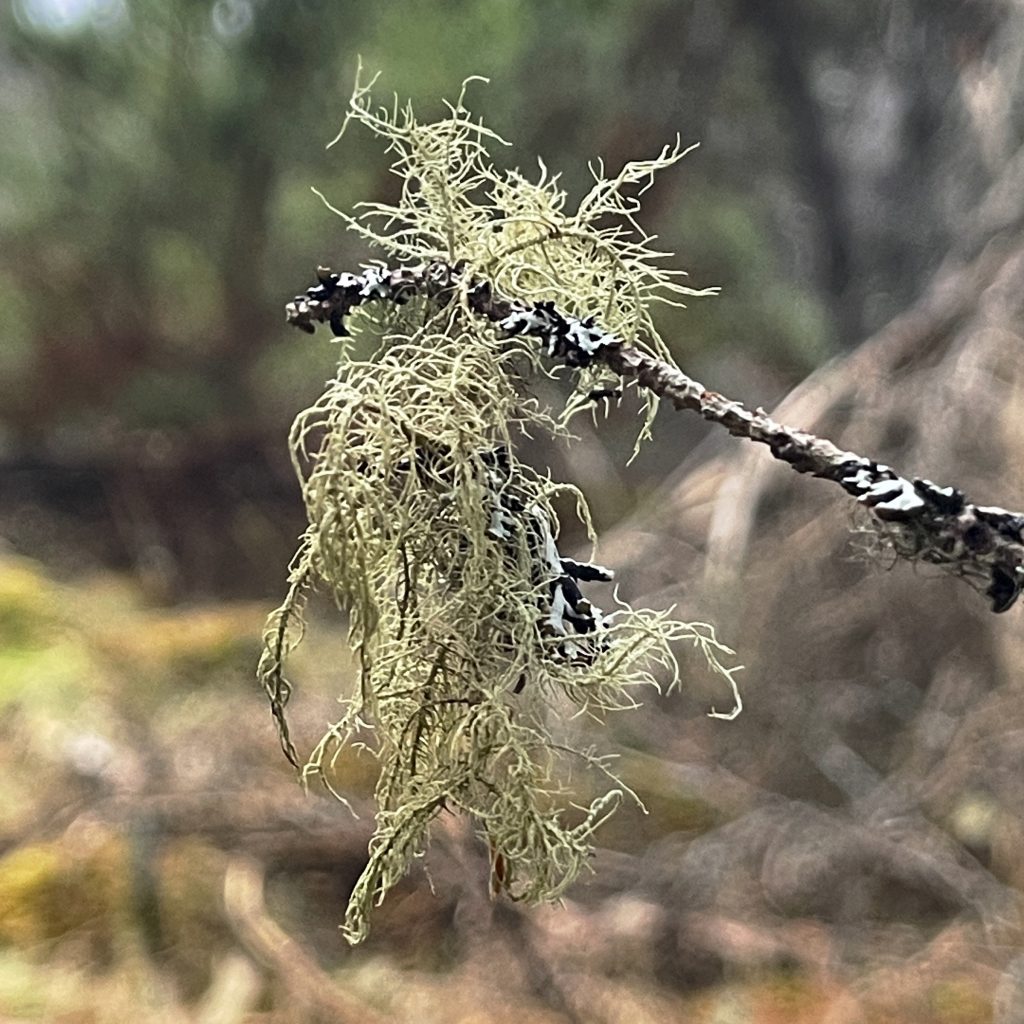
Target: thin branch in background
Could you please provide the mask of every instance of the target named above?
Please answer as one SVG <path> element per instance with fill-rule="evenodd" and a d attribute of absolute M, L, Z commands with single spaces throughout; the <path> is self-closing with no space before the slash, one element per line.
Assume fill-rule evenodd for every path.
<path fill-rule="evenodd" d="M 264 867 L 256 861 L 240 855 L 232 858 L 225 872 L 223 894 L 226 916 L 242 946 L 255 959 L 266 966 L 285 986 L 293 1003 L 314 1013 L 316 1017 L 342 1024 L 357 1022 L 361 1024 L 381 1024 L 390 1019 L 345 990 L 319 966 L 314 956 L 270 917 L 264 901 Z"/>

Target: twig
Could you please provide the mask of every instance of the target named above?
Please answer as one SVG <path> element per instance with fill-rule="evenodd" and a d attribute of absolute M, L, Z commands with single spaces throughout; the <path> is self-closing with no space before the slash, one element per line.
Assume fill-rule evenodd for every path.
<path fill-rule="evenodd" d="M 280 927 L 267 913 L 263 895 L 264 873 L 262 865 L 244 856 L 235 856 L 229 863 L 224 880 L 224 905 L 229 922 L 243 946 L 253 957 L 267 966 L 281 979 L 293 1002 L 313 1012 L 317 1018 L 342 1024 L 356 1020 L 362 1024 L 383 1024 L 388 1019 L 358 998 L 343 990 L 317 963 L 314 957 Z"/>
<path fill-rule="evenodd" d="M 241 1024 L 255 1009 L 264 986 L 261 974 L 248 957 L 232 950 L 219 959 L 213 971 L 213 978 L 196 1011 L 195 1024 Z"/>
<path fill-rule="evenodd" d="M 522 335 L 538 338 L 546 354 L 572 367 L 585 367 L 600 361 L 616 374 L 671 402 L 678 409 L 690 409 L 738 436 L 767 445 L 774 456 L 798 472 L 833 481 L 873 514 L 885 539 L 899 556 L 940 565 L 959 575 L 985 579 L 993 612 L 1005 612 L 1015 603 L 1024 585 L 1024 514 L 970 503 L 959 489 L 903 476 L 884 464 L 840 448 L 828 440 L 775 421 L 761 408 L 752 410 L 704 386 L 675 367 L 603 330 L 592 317 L 582 319 L 563 314 L 551 303 L 522 304 L 496 294 L 486 279 L 464 279 L 461 264 L 433 263 L 393 270 L 381 265 L 366 267 L 362 274 L 337 273 L 319 266 L 316 284 L 286 306 L 288 322 L 311 334 L 317 322 L 329 323 L 335 335 L 346 335 L 345 316 L 366 301 L 388 301 L 402 305 L 418 294 L 444 305 L 463 297 L 470 311 L 495 323 L 508 336 Z"/>

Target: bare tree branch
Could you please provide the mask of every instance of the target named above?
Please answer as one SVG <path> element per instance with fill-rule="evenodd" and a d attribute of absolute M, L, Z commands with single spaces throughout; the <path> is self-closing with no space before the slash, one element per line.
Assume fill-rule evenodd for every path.
<path fill-rule="evenodd" d="M 671 402 L 678 409 L 690 409 L 734 435 L 767 445 L 774 456 L 799 472 L 835 482 L 874 515 L 884 542 L 899 556 L 942 566 L 958 575 L 987 581 L 986 593 L 996 613 L 1010 609 L 1024 586 L 1024 514 L 970 503 L 959 489 L 905 476 L 865 456 L 840 449 L 830 441 L 773 420 L 762 408 L 750 409 L 711 390 L 673 366 L 603 330 L 592 317 L 581 319 L 561 313 L 552 303 L 522 304 L 496 294 L 487 280 L 465 278 L 462 266 L 436 262 L 408 268 L 367 267 L 360 276 L 318 267 L 318 283 L 286 306 L 288 322 L 311 334 L 317 322 L 329 323 L 335 335 L 346 335 L 345 318 L 352 309 L 368 301 L 388 301 L 402 305 L 418 294 L 444 305 L 460 299 L 469 310 L 494 322 L 508 336 L 522 335 L 538 338 L 546 354 L 576 368 L 601 362 L 618 375 Z"/>

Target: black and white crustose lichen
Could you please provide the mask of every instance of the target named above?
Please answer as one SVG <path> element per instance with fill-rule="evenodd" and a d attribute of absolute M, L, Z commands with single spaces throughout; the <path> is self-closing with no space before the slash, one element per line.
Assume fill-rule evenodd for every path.
<path fill-rule="evenodd" d="M 938 565 L 964 577 L 983 580 L 993 612 L 1005 612 L 1014 605 L 1024 587 L 1024 514 L 970 503 L 959 489 L 903 476 L 884 464 L 842 449 L 827 440 L 774 421 L 763 409 L 752 410 L 707 388 L 672 365 L 601 329 L 593 317 L 577 318 L 563 313 L 550 301 L 526 305 L 497 295 L 488 280 L 463 281 L 463 265 L 434 262 L 412 267 L 367 266 L 361 274 L 337 273 L 319 266 L 316 284 L 286 306 L 287 322 L 311 334 L 317 323 L 328 323 L 336 336 L 346 335 L 345 319 L 351 310 L 365 302 L 382 301 L 403 305 L 419 294 L 445 305 L 463 295 L 468 310 L 493 322 L 504 335 L 536 337 L 546 355 L 576 369 L 600 362 L 626 381 L 631 380 L 681 409 L 690 409 L 732 433 L 767 445 L 774 456 L 799 472 L 836 482 L 876 518 L 882 536 L 899 556 Z M 610 578 L 610 571 L 551 555 L 544 543 L 549 571 L 560 581 L 552 588 L 551 629 L 584 633 L 599 627 L 600 615 L 579 593 L 579 582 Z M 571 645 L 562 652 L 571 657 Z"/>
<path fill-rule="evenodd" d="M 532 584 L 546 599 L 538 629 L 542 637 L 554 638 L 554 655 L 575 664 L 589 664 L 601 647 L 572 638 L 586 638 L 593 641 L 605 626 L 604 613 L 583 594 L 580 583 L 611 582 L 615 576 L 612 570 L 600 565 L 564 557 L 559 553 L 550 519 L 536 503 L 527 504 L 517 494 L 513 482 L 509 480 L 510 468 L 507 450 L 498 448 L 484 459 L 488 467 L 488 495 L 490 518 L 487 535 L 498 542 L 509 540 L 520 530 L 524 530 L 532 557 Z"/>

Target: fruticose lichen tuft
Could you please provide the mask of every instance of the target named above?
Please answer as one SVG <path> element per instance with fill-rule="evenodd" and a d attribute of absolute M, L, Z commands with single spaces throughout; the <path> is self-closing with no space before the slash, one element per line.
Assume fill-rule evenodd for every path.
<path fill-rule="evenodd" d="M 302 638 L 304 605 L 310 590 L 323 590 L 347 613 L 349 637 L 361 670 L 358 689 L 342 698 L 343 711 L 306 762 L 302 773 L 334 790 L 332 766 L 347 744 L 366 744 L 380 760 L 376 823 L 368 863 L 350 898 L 342 931 L 353 944 L 367 936 L 369 914 L 426 848 L 430 823 L 444 811 L 469 815 L 491 851 L 493 886 L 511 897 L 533 902 L 557 899 L 586 866 L 594 831 L 629 791 L 612 775 L 605 757 L 569 748 L 551 731 L 559 715 L 635 708 L 636 689 L 679 680 L 673 644 L 689 640 L 736 689 L 711 628 L 617 603 L 613 613 L 603 614 L 584 592 L 612 575 L 608 570 L 562 557 L 555 499 L 567 494 L 592 537 L 585 499 L 573 486 L 553 482 L 520 461 L 515 448 L 526 435 L 567 433 L 567 413 L 554 414 L 528 395 L 528 377 L 552 372 L 529 337 L 508 337 L 470 310 L 462 285 L 443 302 L 413 294 L 401 305 L 367 300 L 351 313 L 349 330 L 378 340 L 372 356 L 357 359 L 353 342 L 342 338 L 340 368 L 320 399 L 296 419 L 289 442 L 310 521 L 292 565 L 288 597 L 268 622 L 260 671 L 290 760 L 299 764 L 283 712 L 291 689 L 283 674 L 286 655 Z M 358 216 L 339 215 L 391 264 L 458 263 L 461 283 L 481 278 L 521 302 L 553 301 L 572 316 L 596 315 L 623 339 L 667 355 L 651 321 L 650 303 L 696 294 L 658 264 L 661 257 L 634 219 L 637 189 L 684 154 L 678 145 L 609 178 L 596 166 L 594 186 L 571 213 L 555 178 L 542 169 L 536 180 L 494 168 L 487 147 L 504 143 L 457 102 L 435 123 L 419 124 L 411 109 L 374 110 L 367 86 L 357 85 L 348 116 L 385 140 L 403 187 L 397 204 L 363 203 Z M 573 807 L 564 779 L 580 760 L 607 779 L 606 791 L 584 807 Z M 574 370 L 577 395 L 598 383 L 599 369 Z"/>

